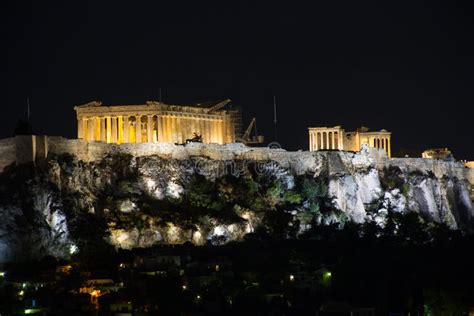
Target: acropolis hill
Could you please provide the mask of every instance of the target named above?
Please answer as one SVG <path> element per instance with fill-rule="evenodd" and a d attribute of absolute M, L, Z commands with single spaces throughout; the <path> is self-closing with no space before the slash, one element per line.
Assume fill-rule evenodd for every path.
<path fill-rule="evenodd" d="M 0 210 L 3 220 L 0 224 L 0 262 L 23 255 L 21 251 L 43 251 L 58 256 L 67 256 L 67 249 L 83 238 L 93 238 L 81 235 L 78 224 L 85 218 L 100 222 L 100 235 L 117 248 L 147 247 L 162 243 L 172 244 L 190 241 L 198 245 L 217 240 L 224 242 L 241 239 L 264 225 L 266 216 L 275 211 L 287 213 L 292 235 L 298 236 L 316 225 L 372 222 L 382 227 L 392 213 L 402 214 L 415 213 L 428 222 L 441 223 L 455 229 L 474 230 L 474 212 L 471 189 L 474 184 L 474 170 L 452 159 L 415 158 L 388 158 L 390 133 L 386 131 L 375 133 L 360 131 L 348 135 L 362 144 L 361 151 L 347 151 L 329 147 L 339 147 L 347 144 L 343 138 L 336 138 L 346 132 L 339 128 L 310 129 L 312 151 L 292 151 L 263 147 L 249 147 L 234 140 L 250 139 L 236 131 L 234 118 L 227 117 L 228 113 L 218 107 L 190 111 L 196 113 L 170 113 L 170 107 L 155 104 L 136 107 L 130 112 L 112 107 L 103 110 L 99 104 L 77 108 L 79 125 L 78 134 L 82 139 L 31 135 L 0 139 Z M 194 132 L 202 137 L 202 141 L 183 144 Z M 35 245 L 32 249 L 20 245 Z"/>

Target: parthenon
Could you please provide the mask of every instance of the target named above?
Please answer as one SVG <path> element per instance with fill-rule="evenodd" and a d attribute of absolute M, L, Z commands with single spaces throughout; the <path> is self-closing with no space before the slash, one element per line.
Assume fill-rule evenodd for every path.
<path fill-rule="evenodd" d="M 101 102 L 92 102 L 75 107 L 78 124 L 78 139 L 118 144 L 129 143 L 164 142 L 183 143 L 188 139 L 192 138 L 194 134 L 202 136 L 202 143 L 213 143 L 222 144 L 235 142 L 239 135 L 238 124 L 240 112 L 236 110 L 221 110 L 230 100 L 215 104 L 186 106 L 170 105 L 161 102 L 149 101 L 141 105 L 127 105 L 103 106 Z"/>
<path fill-rule="evenodd" d="M 332 127 L 309 127 L 309 147 L 310 151 L 323 150 L 336 150 L 359 151 L 363 143 L 366 144 L 370 147 L 384 149 L 389 157 L 391 157 L 391 133 L 384 129 L 372 132 L 366 127 L 362 127 L 353 132 L 347 132 L 340 126 L 336 126 Z"/>

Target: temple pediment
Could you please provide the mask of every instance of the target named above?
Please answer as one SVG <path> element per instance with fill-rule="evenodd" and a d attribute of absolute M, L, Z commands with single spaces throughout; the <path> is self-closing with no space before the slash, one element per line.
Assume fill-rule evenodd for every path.
<path fill-rule="evenodd" d="M 102 102 L 98 101 L 94 101 L 81 105 L 75 106 L 75 109 L 80 108 L 98 107 L 102 106 Z"/>

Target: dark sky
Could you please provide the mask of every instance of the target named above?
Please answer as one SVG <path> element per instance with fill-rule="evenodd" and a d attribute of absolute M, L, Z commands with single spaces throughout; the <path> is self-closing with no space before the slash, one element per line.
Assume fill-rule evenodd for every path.
<path fill-rule="evenodd" d="M 304 5 L 294 1 L 277 2 L 235 1 L 208 2 L 204 1 L 84 1 L 57 3 L 46 1 L 4 1 L 0 4 L 2 41 L 1 95 L 0 138 L 10 136 L 17 118 L 25 113 L 27 96 L 31 100 L 33 127 L 38 134 L 75 136 L 76 124 L 73 106 L 95 100 L 110 104 L 138 104 L 148 100 L 157 100 L 160 86 L 163 101 L 169 103 L 190 103 L 230 98 L 243 108 L 246 120 L 256 115 L 259 129 L 271 141 L 273 136 L 273 95 L 277 96 L 279 141 L 288 149 L 307 149 L 307 127 L 341 125 L 350 130 L 362 125 L 391 131 L 394 152 L 401 148 L 416 150 L 432 147 L 450 147 L 457 158 L 474 159 L 474 43 L 473 9 L 464 3 L 453 1 L 309 1 Z"/>

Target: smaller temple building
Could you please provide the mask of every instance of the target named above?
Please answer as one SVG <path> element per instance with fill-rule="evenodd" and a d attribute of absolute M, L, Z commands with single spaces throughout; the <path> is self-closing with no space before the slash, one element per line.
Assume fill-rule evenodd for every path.
<path fill-rule="evenodd" d="M 359 151 L 362 145 L 366 144 L 370 147 L 375 148 L 384 149 L 389 157 L 391 157 L 391 133 L 384 129 L 377 131 L 371 131 L 366 127 L 362 127 L 353 132 L 347 132 L 340 126 L 336 126 L 332 127 L 312 127 L 308 128 L 309 132 L 309 151 L 324 150 L 334 150 Z"/>

